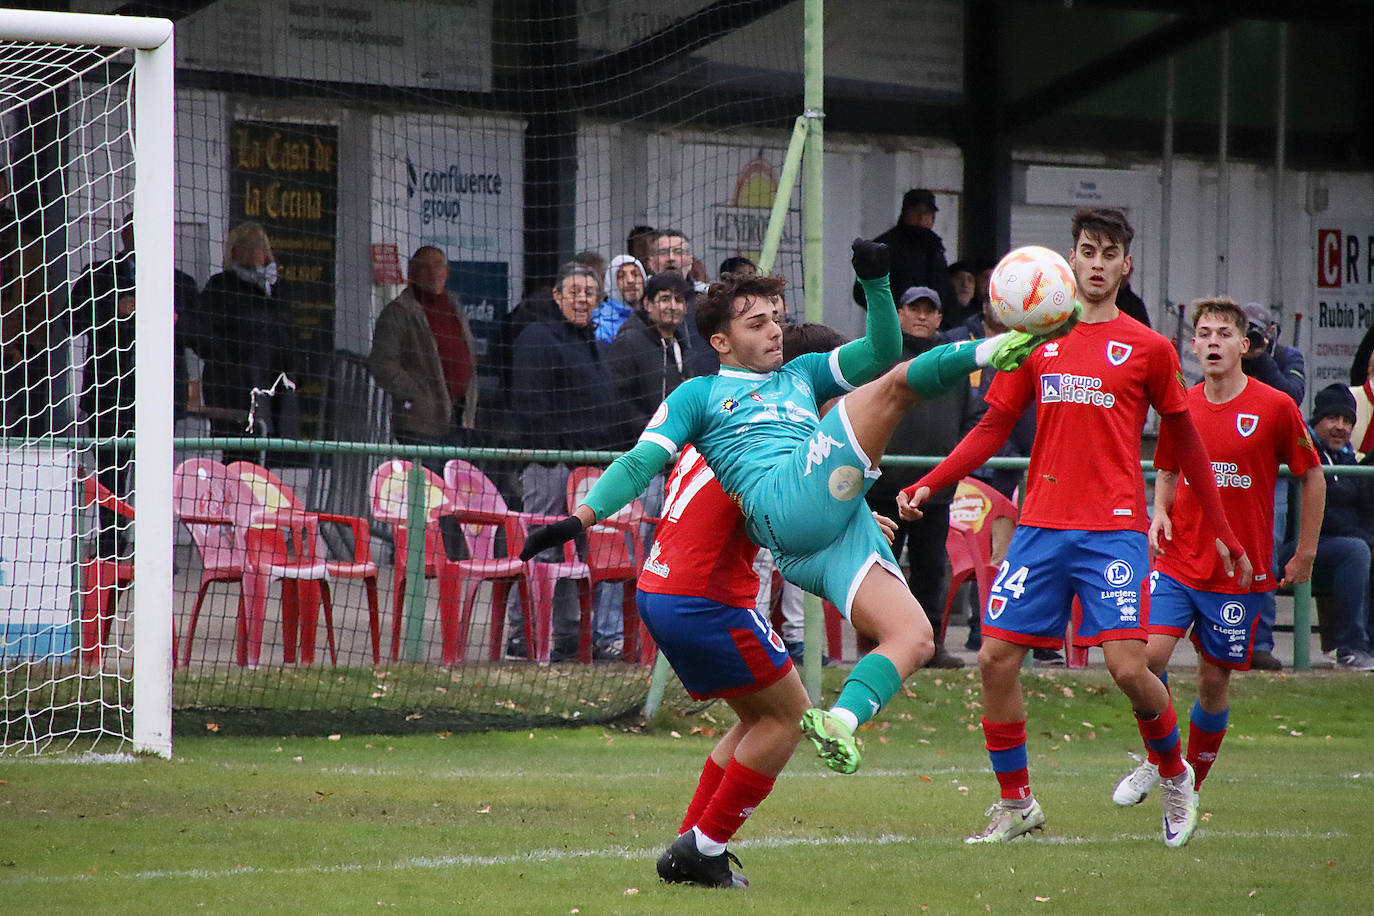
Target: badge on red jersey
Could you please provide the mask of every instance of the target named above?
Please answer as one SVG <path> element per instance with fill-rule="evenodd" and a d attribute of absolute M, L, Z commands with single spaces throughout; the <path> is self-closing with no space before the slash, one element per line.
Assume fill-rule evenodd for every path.
<path fill-rule="evenodd" d="M 1108 341 L 1106 355 L 1109 362 L 1114 366 L 1121 366 L 1127 359 L 1132 351 L 1132 346 L 1114 341 Z"/>
<path fill-rule="evenodd" d="M 1238 433 L 1243 437 L 1247 438 L 1253 434 L 1257 428 L 1259 417 L 1253 414 L 1238 413 L 1236 417 L 1236 425 Z"/>

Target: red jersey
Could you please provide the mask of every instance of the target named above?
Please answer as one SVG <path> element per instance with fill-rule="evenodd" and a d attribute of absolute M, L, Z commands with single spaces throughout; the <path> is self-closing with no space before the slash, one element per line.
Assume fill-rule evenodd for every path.
<path fill-rule="evenodd" d="M 752 564 L 760 548 L 748 538 L 744 516 L 718 483 L 711 469 L 692 446 L 685 447 L 669 478 L 664 508 L 654 541 L 638 581 L 638 588 L 650 593 L 701 597 L 735 608 L 754 608 L 760 583 Z"/>
<path fill-rule="evenodd" d="M 997 374 L 986 396 L 988 403 L 1017 416 L 1031 403 L 1036 403 L 1036 431 L 1030 460 L 1027 495 L 1020 524 L 1063 530 L 1148 530 L 1140 452 L 1142 426 L 1151 405 L 1162 415 L 1186 411 L 1185 388 L 1177 356 L 1167 339 L 1125 314 L 1105 323 L 1078 323 L 1067 336 L 1041 344 L 1017 371 Z"/>
<path fill-rule="evenodd" d="M 1206 397 L 1200 383 L 1187 392 L 1188 406 L 1212 464 L 1226 517 L 1254 567 L 1253 592 L 1272 591 L 1278 586 L 1272 570 L 1274 493 L 1279 463 L 1286 463 L 1296 476 L 1320 464 L 1306 425 L 1290 396 L 1251 378 L 1241 393 L 1225 403 L 1213 404 Z M 1213 525 L 1204 522 L 1200 504 L 1186 478 L 1180 478 L 1170 516 L 1173 523 L 1173 542 L 1164 544 L 1166 553 L 1156 560 L 1156 568 L 1190 587 L 1204 591 L 1233 594 L 1241 593 L 1232 578 L 1227 577 L 1215 547 Z M 1153 464 L 1160 470 L 1180 471 L 1170 436 L 1164 433 L 1159 440 Z"/>

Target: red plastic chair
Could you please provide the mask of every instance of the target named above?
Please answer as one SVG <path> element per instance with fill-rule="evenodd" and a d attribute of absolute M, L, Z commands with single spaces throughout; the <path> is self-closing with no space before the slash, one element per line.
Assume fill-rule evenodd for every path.
<path fill-rule="evenodd" d="M 998 491 L 980 480 L 968 476 L 959 482 L 950 505 L 950 526 L 945 545 L 951 566 L 951 575 L 945 608 L 943 612 L 940 637 L 943 641 L 954 601 L 961 586 L 970 579 L 975 580 L 980 608 L 986 608 L 992 585 L 997 573 L 997 566 L 992 563 L 992 521 L 997 518 L 1008 518 L 1015 522 L 1019 514 L 1015 505 Z"/>
<path fill-rule="evenodd" d="M 567 579 L 577 582 L 580 609 L 579 622 L 578 660 L 589 664 L 592 657 L 592 600 L 591 573 L 587 564 L 577 558 L 575 544 L 570 541 L 563 546 L 563 560 L 552 562 L 532 560 L 526 565 L 535 620 L 534 636 L 535 658 L 539 664 L 548 664 L 551 658 L 553 598 L 557 581 Z M 445 465 L 445 482 L 457 504 L 465 510 L 476 510 L 515 520 L 516 524 L 508 532 L 507 549 L 513 557 L 523 546 L 527 526 L 552 523 L 563 517 L 511 512 L 494 483 L 474 465 L 455 458 Z M 525 617 L 527 627 L 530 617 L 527 603 Z"/>
<path fill-rule="evenodd" d="M 424 550 L 424 575 L 439 582 L 441 653 L 443 664 L 460 663 L 470 633 L 471 619 L 478 588 L 483 581 L 492 584 L 491 641 L 488 656 L 491 661 L 500 661 L 507 598 L 511 585 L 515 585 L 525 611 L 532 605 L 526 565 L 516 557 L 495 557 L 495 529 L 504 529 L 508 544 L 523 544 L 523 528 L 512 513 L 494 512 L 459 505 L 437 474 L 424 468 L 426 482 Z M 377 520 L 393 524 L 395 545 L 394 604 L 391 651 L 393 660 L 399 655 L 409 542 L 408 505 L 410 462 L 397 460 L 384 462 L 374 472 L 370 487 L 372 511 Z M 459 522 L 470 559 L 456 560 L 448 558 L 437 520 L 443 515 L 454 515 Z M 525 612 L 525 635 L 527 646 L 534 643 L 533 619 Z"/>
<path fill-rule="evenodd" d="M 125 560 L 103 558 L 97 554 L 80 561 L 81 581 L 81 659 L 84 665 L 96 666 L 100 664 L 103 647 L 108 643 L 111 624 L 114 617 L 118 591 L 131 585 L 134 577 L 133 563 Z M 83 480 L 80 504 L 83 509 L 95 506 L 106 509 L 132 521 L 135 516 L 134 508 L 98 482 L 94 475 L 88 475 Z"/>
<path fill-rule="evenodd" d="M 646 660 L 640 646 L 651 638 L 639 619 L 635 597 L 638 578 L 646 558 L 643 542 L 643 525 L 657 525 L 658 519 L 647 516 L 641 503 L 636 499 L 616 513 L 587 530 L 585 558 L 591 575 L 592 588 L 602 582 L 623 584 L 623 659 L 629 661 L 637 659 L 646 664 L 653 662 L 653 653 L 649 652 Z M 573 511 L 604 472 L 600 467 L 582 466 L 572 469 L 567 485 L 568 511 Z"/>
<path fill-rule="evenodd" d="M 377 579 L 379 569 L 371 557 L 370 535 L 366 521 L 356 517 L 327 513 L 307 512 L 316 523 L 338 524 L 349 528 L 355 553 L 351 560 L 336 561 L 325 558 L 325 570 L 328 578 L 361 579 L 364 583 L 369 613 L 369 630 L 373 664 L 380 663 L 380 618 Z M 306 508 L 291 488 L 272 472 L 252 462 L 238 461 L 227 465 L 228 473 L 239 476 L 254 494 L 259 508 L 271 514 L 284 512 L 307 513 Z M 326 613 L 332 620 L 332 602 L 327 582 L 322 587 Z"/>
<path fill-rule="evenodd" d="M 173 480 L 174 513 L 191 534 L 202 562 L 202 578 L 187 630 L 182 666 L 188 666 L 201 607 L 209 586 L 217 582 L 239 582 L 240 592 L 236 622 L 236 664 L 255 668 L 259 666 L 267 598 L 273 581 L 282 580 L 283 662 L 296 664 L 298 646 L 301 664 L 313 664 L 315 657 L 315 634 L 326 575 L 325 563 L 318 559 L 318 525 L 306 514 L 285 511 L 268 512 L 259 507 L 253 494 L 241 478 L 210 459 L 190 459 L 175 468 Z M 332 663 L 337 663 L 331 605 L 324 604 L 327 641 Z"/>

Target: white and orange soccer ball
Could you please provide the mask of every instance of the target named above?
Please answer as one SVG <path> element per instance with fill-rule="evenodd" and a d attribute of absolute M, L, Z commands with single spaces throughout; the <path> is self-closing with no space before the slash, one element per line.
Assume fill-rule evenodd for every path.
<path fill-rule="evenodd" d="M 1076 284 L 1073 273 L 1064 257 L 1051 249 L 1033 245 L 1015 249 L 1004 256 L 995 267 L 990 278 L 988 295 L 992 306 L 999 319 L 1007 328 L 1041 336 L 1051 333 L 1068 319 L 1073 312 L 1076 296 Z"/>

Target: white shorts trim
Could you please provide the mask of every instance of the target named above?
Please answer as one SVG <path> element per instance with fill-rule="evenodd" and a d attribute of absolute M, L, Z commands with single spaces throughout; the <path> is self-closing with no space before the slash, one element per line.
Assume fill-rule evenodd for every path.
<path fill-rule="evenodd" d="M 863 473 L 866 478 L 875 479 L 881 476 L 881 471 L 871 460 L 859 444 L 848 416 L 845 400 L 840 400 L 836 408 L 839 413 L 850 446 L 864 466 Z"/>
<path fill-rule="evenodd" d="M 851 582 L 847 592 L 842 613 L 846 620 L 852 621 L 852 604 L 858 589 L 870 568 L 875 564 L 886 570 L 896 577 L 904 587 L 909 586 L 897 565 L 888 561 L 876 552 L 872 552 L 863 564 Z"/>

